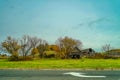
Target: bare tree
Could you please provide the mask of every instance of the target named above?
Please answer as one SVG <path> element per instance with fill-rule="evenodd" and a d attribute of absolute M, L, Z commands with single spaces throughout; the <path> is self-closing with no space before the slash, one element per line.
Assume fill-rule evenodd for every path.
<path fill-rule="evenodd" d="M 106 44 L 102 46 L 102 51 L 109 53 L 109 52 L 112 48 L 110 44 Z"/>
<path fill-rule="evenodd" d="M 61 38 L 59 38 L 56 42 L 56 43 L 59 47 L 62 53 L 63 52 L 65 56 L 65 58 L 67 58 L 68 54 L 74 50 L 76 46 L 77 47 L 81 48 L 82 46 L 82 42 L 78 40 L 73 39 L 66 36 L 67 37 Z"/>
<path fill-rule="evenodd" d="M 31 54 L 31 50 L 34 48 L 36 48 L 40 43 L 41 41 L 42 40 L 36 37 L 31 37 L 27 35 L 24 35 L 21 40 L 20 42 L 21 44 L 21 53 L 25 59 L 26 57 L 30 52 Z"/>

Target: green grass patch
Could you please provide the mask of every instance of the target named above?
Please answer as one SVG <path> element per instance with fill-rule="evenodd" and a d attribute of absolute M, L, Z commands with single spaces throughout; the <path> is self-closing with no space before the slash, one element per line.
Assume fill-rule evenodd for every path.
<path fill-rule="evenodd" d="M 77 59 L 79 60 L 71 59 L 44 59 L 29 61 L 10 61 L 3 59 L 1 59 L 0 62 L 0 69 L 120 69 L 120 59 Z"/>

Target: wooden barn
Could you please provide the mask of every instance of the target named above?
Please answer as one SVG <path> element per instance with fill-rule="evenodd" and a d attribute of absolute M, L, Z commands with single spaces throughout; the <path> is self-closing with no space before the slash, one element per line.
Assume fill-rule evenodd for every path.
<path fill-rule="evenodd" d="M 78 59 L 84 56 L 93 56 L 95 54 L 95 50 L 94 50 L 91 48 L 86 49 L 82 50 L 78 49 L 80 48 L 75 47 L 76 50 L 73 52 L 72 52 L 68 55 L 69 57 L 74 59 Z"/>

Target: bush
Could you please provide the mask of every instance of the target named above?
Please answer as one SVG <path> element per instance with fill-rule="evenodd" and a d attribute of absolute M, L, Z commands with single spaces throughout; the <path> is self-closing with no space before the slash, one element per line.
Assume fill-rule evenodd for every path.
<path fill-rule="evenodd" d="M 9 59 L 9 61 L 18 61 L 18 56 L 10 56 Z"/>
<path fill-rule="evenodd" d="M 104 59 L 118 59 L 119 57 L 112 56 L 106 55 L 104 55 Z"/>
<path fill-rule="evenodd" d="M 45 58 L 54 58 L 55 56 L 55 54 L 52 54 L 48 55 L 44 55 Z"/>
<path fill-rule="evenodd" d="M 91 56 L 87 56 L 87 58 L 94 59 L 104 59 L 104 55 L 100 53 L 96 53 L 95 55 Z"/>
<path fill-rule="evenodd" d="M 56 53 L 55 51 L 45 51 L 44 53 L 44 57 L 47 58 L 54 58 Z"/>
<path fill-rule="evenodd" d="M 87 58 L 92 59 L 118 59 L 120 57 L 110 56 L 106 54 L 96 53 L 95 55 L 91 56 L 87 56 Z"/>
<path fill-rule="evenodd" d="M 22 56 L 17 57 L 19 56 L 10 56 L 9 59 L 9 61 L 29 61 L 33 60 L 33 58 L 29 56 L 24 57 Z"/>
<path fill-rule="evenodd" d="M 24 56 L 20 56 L 18 59 L 18 61 L 29 61 L 33 60 L 33 57 L 29 56 L 23 57 Z"/>

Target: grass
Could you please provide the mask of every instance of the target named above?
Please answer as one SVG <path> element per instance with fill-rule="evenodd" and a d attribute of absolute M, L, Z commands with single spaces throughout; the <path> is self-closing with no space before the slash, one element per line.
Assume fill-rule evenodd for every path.
<path fill-rule="evenodd" d="M 1 59 L 0 62 L 0 69 L 97 69 L 95 70 L 100 69 L 102 70 L 107 69 L 120 69 L 120 59 L 77 59 L 79 60 L 71 59 L 62 59 L 64 60 L 60 59 L 44 59 L 29 61 L 17 61 L 19 62 L 4 60 L 6 59 Z"/>

